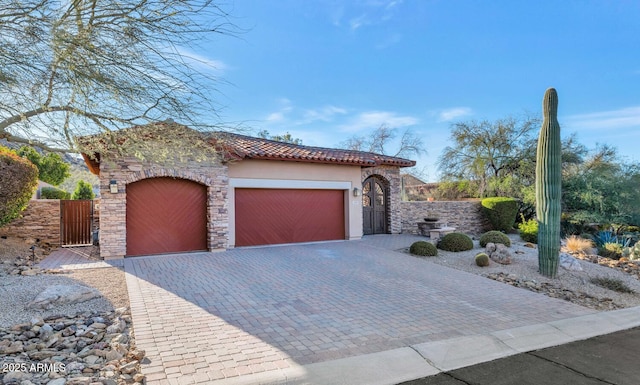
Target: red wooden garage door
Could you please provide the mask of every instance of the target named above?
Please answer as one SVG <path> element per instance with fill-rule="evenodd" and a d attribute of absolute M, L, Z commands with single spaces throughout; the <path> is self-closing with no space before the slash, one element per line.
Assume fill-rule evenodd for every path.
<path fill-rule="evenodd" d="M 236 246 L 244 246 L 289 243 L 345 239 L 344 191 L 340 190 L 265 189 L 235 189 L 235 222 Z"/>
<path fill-rule="evenodd" d="M 199 251 L 207 249 L 207 187 L 188 180 L 167 178 L 150 178 L 129 184 L 126 189 L 127 195 L 126 199 L 127 255 L 131 256 L 190 251 Z"/>

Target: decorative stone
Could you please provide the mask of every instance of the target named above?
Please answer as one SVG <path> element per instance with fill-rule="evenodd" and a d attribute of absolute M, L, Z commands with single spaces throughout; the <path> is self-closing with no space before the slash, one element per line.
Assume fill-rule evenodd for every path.
<path fill-rule="evenodd" d="M 20 353 L 24 351 L 23 343 L 21 341 L 17 341 L 12 343 L 10 345 L 4 349 L 4 354 L 11 354 Z"/>
<path fill-rule="evenodd" d="M 66 385 L 66 379 L 64 378 L 59 378 L 51 380 L 45 385 Z"/>
<path fill-rule="evenodd" d="M 492 260 L 498 263 L 506 265 L 511 264 L 512 260 L 512 255 L 508 247 L 502 244 L 487 243 L 486 248 L 486 252 Z"/>
<path fill-rule="evenodd" d="M 32 301 L 27 306 L 29 309 L 50 309 L 55 306 L 72 303 L 80 303 L 100 296 L 100 292 L 95 289 L 80 285 L 53 285 L 48 287 L 43 291 Z"/>
<path fill-rule="evenodd" d="M 570 255 L 566 253 L 560 253 L 559 259 L 559 263 L 561 267 L 567 270 L 572 271 L 583 271 L 583 269 L 577 259 Z"/>

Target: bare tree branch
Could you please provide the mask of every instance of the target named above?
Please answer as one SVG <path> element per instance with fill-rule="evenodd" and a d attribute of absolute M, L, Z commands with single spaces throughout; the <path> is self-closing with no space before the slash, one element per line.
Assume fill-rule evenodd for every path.
<path fill-rule="evenodd" d="M 73 138 L 143 124 L 173 119 L 194 127 L 210 130 L 217 126 L 216 85 L 220 82 L 213 67 L 206 67 L 206 60 L 197 62 L 186 54 L 201 41 L 214 35 L 233 35 L 239 31 L 229 20 L 230 16 L 213 0 L 124 0 L 116 2 L 101 0 L 5 0 L 0 10 L 0 98 L 0 137 L 62 151 L 78 150 Z"/>

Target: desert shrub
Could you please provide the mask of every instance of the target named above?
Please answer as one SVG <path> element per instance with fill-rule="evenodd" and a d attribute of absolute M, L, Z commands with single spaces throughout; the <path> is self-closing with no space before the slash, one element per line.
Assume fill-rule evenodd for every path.
<path fill-rule="evenodd" d="M 480 267 L 484 267 L 489 266 L 490 262 L 490 260 L 489 256 L 485 253 L 480 253 L 475 256 L 475 261 L 476 265 Z"/>
<path fill-rule="evenodd" d="M 585 254 L 591 251 L 594 246 L 593 242 L 589 239 L 582 238 L 575 235 L 566 238 L 566 247 L 569 252 L 576 253 Z"/>
<path fill-rule="evenodd" d="M 66 191 L 52 187 L 42 187 L 40 191 L 40 198 L 43 199 L 70 199 L 70 194 Z"/>
<path fill-rule="evenodd" d="M 72 199 L 77 200 L 83 199 L 90 200 L 95 198 L 95 194 L 93 193 L 93 189 L 91 185 L 83 180 L 79 180 L 75 190 L 72 196 Z"/>
<path fill-rule="evenodd" d="M 503 244 L 508 247 L 511 245 L 511 241 L 507 235 L 499 231 L 492 230 L 483 234 L 480 238 L 480 246 L 485 248 L 488 243 L 498 243 Z"/>
<path fill-rule="evenodd" d="M 461 233 L 450 233 L 447 234 L 439 240 L 437 247 L 442 250 L 456 252 L 469 250 L 473 249 L 473 242 L 471 238 L 465 234 Z"/>
<path fill-rule="evenodd" d="M 597 247 L 601 247 L 608 243 L 615 243 L 619 244 L 623 247 L 627 247 L 631 245 L 631 238 L 627 237 L 620 235 L 620 236 L 613 232 L 614 231 L 607 230 L 603 231 L 600 231 L 592 237 Z"/>
<path fill-rule="evenodd" d="M 437 256 L 437 249 L 432 243 L 425 241 L 418 241 L 413 243 L 410 247 L 410 253 L 415 255 L 426 256 Z"/>
<path fill-rule="evenodd" d="M 635 261 L 640 260 L 640 242 L 639 242 L 634 245 L 635 246 L 624 248 L 623 251 L 623 256 L 627 258 L 632 261 Z"/>
<path fill-rule="evenodd" d="M 530 219 L 519 224 L 519 233 L 522 240 L 532 243 L 537 244 L 538 240 L 538 223 L 536 219 Z"/>
<path fill-rule="evenodd" d="M 620 279 L 604 277 L 595 277 L 591 279 L 592 284 L 593 283 L 604 288 L 618 292 L 625 293 L 634 293 L 634 291 L 630 288 L 622 281 Z"/>
<path fill-rule="evenodd" d="M 38 170 L 30 161 L 19 156 L 14 152 L 4 147 L 0 147 L 0 181 L 2 181 L 2 185 L 0 189 L 0 226 L 3 226 L 19 216 L 26 207 L 33 194 L 38 182 Z"/>
<path fill-rule="evenodd" d="M 491 224 L 494 230 L 497 230 L 507 232 L 513 229 L 518 211 L 519 206 L 518 201 L 513 198 L 503 197 L 492 197 L 483 199 L 481 203 L 483 211 Z"/>
<path fill-rule="evenodd" d="M 621 244 L 617 243 L 605 243 L 604 245 L 598 248 L 598 254 L 603 257 L 616 260 L 620 259 L 623 255 L 624 248 Z"/>

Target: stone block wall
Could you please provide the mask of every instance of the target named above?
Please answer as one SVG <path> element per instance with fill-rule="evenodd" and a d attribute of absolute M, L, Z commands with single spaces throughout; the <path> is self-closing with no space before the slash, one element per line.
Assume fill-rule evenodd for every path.
<path fill-rule="evenodd" d="M 396 166 L 376 166 L 378 167 L 362 168 L 362 178 L 361 182 L 363 182 L 370 176 L 375 175 L 380 177 L 388 186 L 388 206 L 387 215 L 388 231 L 392 234 L 397 234 L 402 231 L 401 200 L 401 186 L 400 169 Z"/>
<path fill-rule="evenodd" d="M 16 219 L 4 227 L 0 227 L 0 236 L 5 236 L 29 239 L 53 246 L 60 246 L 60 200 L 50 199 L 44 199 L 42 200 L 30 200 L 26 210 L 22 212 L 21 217 Z"/>
<path fill-rule="evenodd" d="M 432 202 L 424 201 L 404 201 L 400 203 L 402 216 L 402 233 L 419 234 L 417 223 L 423 222 L 425 217 L 430 217 L 437 216 L 442 222 L 446 222 L 448 226 L 454 227 L 460 232 L 471 234 L 480 234 L 490 229 L 490 225 L 482 211 L 480 201 L 436 201 Z"/>
<path fill-rule="evenodd" d="M 228 166 L 221 164 L 214 164 L 207 162 L 187 162 L 181 165 L 163 166 L 139 161 L 137 158 L 127 157 L 114 161 L 103 160 L 100 165 L 100 190 L 101 194 L 100 209 L 100 254 L 105 259 L 112 259 L 123 258 L 126 253 L 126 188 L 128 184 L 147 178 L 162 177 L 170 177 L 190 180 L 207 186 L 208 202 L 207 216 L 208 222 L 208 250 L 226 249 L 228 242 L 228 210 L 227 206 L 228 180 Z M 118 185 L 118 193 L 110 193 L 110 180 L 115 180 Z"/>

